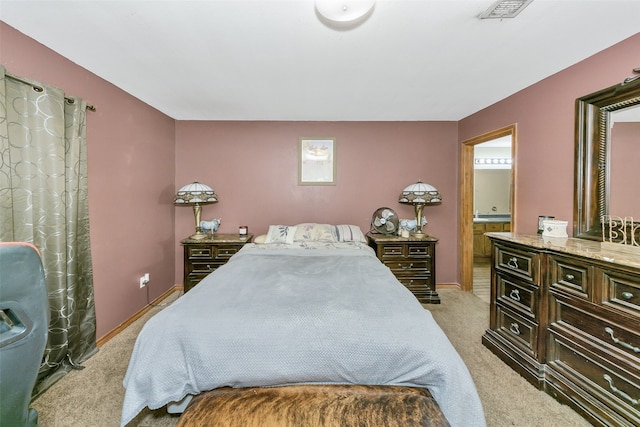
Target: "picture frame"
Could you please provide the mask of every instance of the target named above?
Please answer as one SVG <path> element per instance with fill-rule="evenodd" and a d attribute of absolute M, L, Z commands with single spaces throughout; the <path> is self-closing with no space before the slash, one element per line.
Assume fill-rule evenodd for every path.
<path fill-rule="evenodd" d="M 319 137 L 315 138 L 305 137 L 300 137 L 298 147 L 299 185 L 336 185 L 336 139 L 332 137 Z"/>

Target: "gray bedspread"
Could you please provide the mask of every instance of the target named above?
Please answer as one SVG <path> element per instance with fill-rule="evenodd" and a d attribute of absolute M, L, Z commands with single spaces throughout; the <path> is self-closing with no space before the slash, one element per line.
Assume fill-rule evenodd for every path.
<path fill-rule="evenodd" d="M 366 245 L 352 242 L 348 244 L 247 245 L 226 264 L 208 276 L 194 288 L 147 322 L 137 339 L 123 383 L 126 389 L 121 425 L 127 425 L 145 406 L 156 409 L 187 396 L 220 387 L 278 386 L 299 383 L 330 383 L 416 386 L 428 388 L 452 426 L 485 426 L 484 414 L 474 385 L 466 367 L 432 316 L 374 255 Z"/>

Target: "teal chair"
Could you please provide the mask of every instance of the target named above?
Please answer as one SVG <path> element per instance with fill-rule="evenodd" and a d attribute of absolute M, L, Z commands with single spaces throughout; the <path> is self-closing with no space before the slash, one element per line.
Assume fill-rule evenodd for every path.
<path fill-rule="evenodd" d="M 29 409 L 32 392 L 36 382 L 46 343 L 49 318 L 48 300 L 43 266 L 38 251 L 34 246 L 24 243 L 0 243 L 0 426 L 37 426 L 38 415 L 35 409 Z"/>

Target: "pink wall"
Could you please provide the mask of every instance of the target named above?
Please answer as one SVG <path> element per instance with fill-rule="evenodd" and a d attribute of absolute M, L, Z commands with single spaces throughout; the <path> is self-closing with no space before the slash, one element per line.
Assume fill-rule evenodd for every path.
<path fill-rule="evenodd" d="M 90 220 L 97 322 L 97 338 L 105 335 L 147 304 L 147 291 L 138 287 L 138 277 L 148 271 L 151 276 L 149 299 L 155 298 L 174 285 L 174 210 L 172 206 L 172 197 L 174 189 L 174 143 L 175 121 L 0 21 L 0 61 L 9 73 L 64 89 L 67 94 L 83 98 L 96 107 L 96 112 L 87 112 L 87 126 Z"/>
<path fill-rule="evenodd" d="M 236 233 L 239 225 L 248 225 L 250 233 L 261 234 L 266 232 L 270 224 L 293 224 L 304 222 L 350 223 L 358 225 L 367 233 L 373 212 L 380 206 L 392 207 L 402 218 L 413 218 L 413 207 L 398 204 L 398 197 L 403 188 L 420 179 L 437 187 L 443 196 L 443 205 L 425 208 L 425 215 L 429 222 L 426 231 L 440 239 L 437 249 L 437 283 L 457 283 L 457 273 L 457 124 L 453 122 L 215 122 L 179 121 L 176 125 L 176 188 L 196 180 L 212 186 L 219 196 L 218 204 L 203 206 L 203 219 L 222 218 L 220 232 Z M 335 137 L 337 149 L 337 186 L 298 186 L 298 141 L 300 137 Z M 176 208 L 176 283 L 182 283 L 182 251 L 179 241 L 193 232 L 193 211 L 188 208 Z"/>
<path fill-rule="evenodd" d="M 515 231 L 534 234 L 537 230 L 537 216 L 550 215 L 569 221 L 568 232 L 572 233 L 573 216 L 575 124 L 575 99 L 621 82 L 625 78 L 633 74 L 632 69 L 638 66 L 640 55 L 640 32 L 620 43 L 539 82 L 493 105 L 466 118 L 459 122 L 459 140 L 463 141 L 515 123 L 517 127 L 517 152 L 515 162 L 516 172 Z"/>

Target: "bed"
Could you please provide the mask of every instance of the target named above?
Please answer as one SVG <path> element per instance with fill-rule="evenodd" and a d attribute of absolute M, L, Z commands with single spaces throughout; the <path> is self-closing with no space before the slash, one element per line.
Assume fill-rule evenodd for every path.
<path fill-rule="evenodd" d="M 310 224 L 294 226 L 270 226 L 264 244 L 248 243 L 224 265 L 213 272 L 192 289 L 147 322 L 138 336 L 123 383 L 126 390 L 121 425 L 125 426 L 145 407 L 156 409 L 208 391 L 222 388 L 285 387 L 296 385 L 361 385 L 414 387 L 428 389 L 451 426 L 485 426 L 484 414 L 473 382 L 465 365 L 431 315 L 376 257 L 357 227 Z"/>

